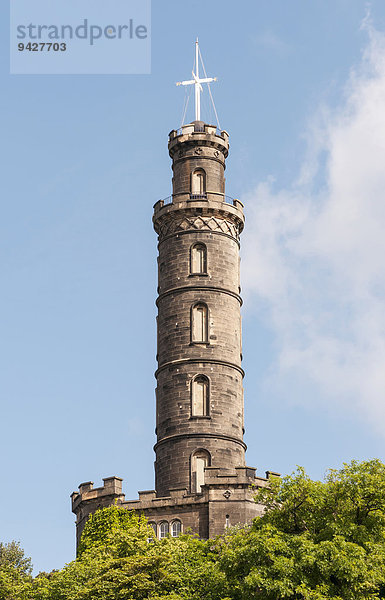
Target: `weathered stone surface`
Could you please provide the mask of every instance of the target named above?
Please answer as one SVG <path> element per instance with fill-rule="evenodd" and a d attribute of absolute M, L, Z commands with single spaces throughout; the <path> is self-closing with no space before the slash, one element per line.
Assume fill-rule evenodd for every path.
<path fill-rule="evenodd" d="M 228 139 L 212 133 L 212 128 L 205 127 L 206 131 L 193 132 L 190 126 L 177 137 L 171 132 L 169 149 L 173 162 L 173 193 L 172 202 L 162 207 L 155 207 L 154 226 L 159 235 L 158 280 L 158 357 L 157 386 L 157 435 L 155 473 L 157 495 L 168 495 L 170 488 L 182 486 L 193 492 L 191 477 L 191 457 L 197 449 L 207 450 L 210 460 L 210 465 L 221 468 L 244 466 L 243 419 L 243 395 L 241 359 L 242 352 L 241 343 L 239 252 L 239 234 L 243 226 L 243 213 L 240 206 L 229 205 L 225 200 L 224 158 L 228 151 Z M 206 376 L 209 383 L 209 413 L 199 418 L 192 418 L 192 380 L 198 375 Z M 192 307 L 197 303 L 205 304 L 208 310 L 207 343 L 192 343 L 191 324 Z M 198 274 L 191 272 L 191 248 L 197 243 L 205 245 L 207 255 L 205 272 Z M 192 180 L 196 169 L 203 174 L 205 184 L 198 199 L 194 193 Z"/>

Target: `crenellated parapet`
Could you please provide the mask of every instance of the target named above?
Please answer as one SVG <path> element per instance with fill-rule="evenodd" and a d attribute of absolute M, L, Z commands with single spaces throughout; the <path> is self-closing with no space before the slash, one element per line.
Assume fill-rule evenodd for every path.
<path fill-rule="evenodd" d="M 93 488 L 93 481 L 80 484 L 79 491 L 72 494 L 72 511 L 76 514 L 77 538 L 78 545 L 85 524 L 89 515 L 101 508 L 116 505 L 123 509 L 138 512 L 145 515 L 158 535 L 161 524 L 167 524 L 167 531 L 172 534 L 172 524 L 178 522 L 181 531 L 194 531 L 204 538 L 214 537 L 222 533 L 225 527 L 249 522 L 264 513 L 264 506 L 257 504 L 254 499 L 257 489 L 269 486 L 270 479 L 280 474 L 270 472 L 266 472 L 266 477 L 257 477 L 255 468 L 244 466 L 232 468 L 205 467 L 204 472 L 204 482 L 199 493 L 192 493 L 187 487 L 170 488 L 167 496 L 158 496 L 155 490 L 139 491 L 137 500 L 126 500 L 122 490 L 122 479 L 116 476 L 103 479 L 104 486 Z"/>
<path fill-rule="evenodd" d="M 76 531 L 77 543 L 79 543 L 81 534 L 89 515 L 94 513 L 96 510 L 121 503 L 125 500 L 125 496 L 122 492 L 122 478 L 114 476 L 103 479 L 104 485 L 97 488 L 93 487 L 94 483 L 91 481 L 79 484 L 78 492 L 72 492 L 71 497 L 72 511 L 76 516 Z"/>
<path fill-rule="evenodd" d="M 224 130 L 220 130 L 215 126 L 199 121 L 184 125 L 179 130 L 172 130 L 169 135 L 169 142 L 168 147 L 170 156 L 175 163 L 183 159 L 189 159 L 204 158 L 222 163 L 224 169 L 225 167 L 225 159 L 227 158 L 229 150 L 229 134 Z"/>

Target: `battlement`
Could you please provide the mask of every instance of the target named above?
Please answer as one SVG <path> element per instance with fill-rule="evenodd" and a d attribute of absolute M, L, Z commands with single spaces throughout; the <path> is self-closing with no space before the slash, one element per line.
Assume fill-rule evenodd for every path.
<path fill-rule="evenodd" d="M 79 491 L 71 493 L 72 507 L 74 513 L 82 502 L 93 504 L 105 500 L 111 501 L 111 497 L 115 497 L 124 508 L 130 508 L 135 509 L 147 506 L 152 503 L 159 505 L 163 503 L 166 504 L 173 504 L 176 499 L 184 499 L 187 497 L 196 497 L 196 494 L 190 494 L 186 488 L 171 488 L 169 496 L 163 497 L 157 497 L 155 490 L 138 491 L 138 500 L 133 500 L 125 501 L 125 495 L 122 491 L 122 485 L 123 479 L 117 476 L 114 476 L 103 479 L 104 485 L 97 488 L 93 487 L 94 483 L 91 481 L 79 484 Z M 256 469 L 251 467 L 243 466 L 230 469 L 211 467 L 205 467 L 205 486 L 226 485 L 241 485 L 261 487 L 267 487 L 271 479 L 275 477 L 280 477 L 280 474 L 272 471 L 266 471 L 266 478 L 256 476 Z"/>
<path fill-rule="evenodd" d="M 152 522 L 160 522 L 165 519 L 171 521 L 176 518 L 180 519 L 185 528 L 190 527 L 202 537 L 221 534 L 222 522 L 231 514 L 232 524 L 249 522 L 254 518 L 263 514 L 264 507 L 255 503 L 254 499 L 256 488 L 269 487 L 269 481 L 274 477 L 280 477 L 278 473 L 267 471 L 265 478 L 256 476 L 256 469 L 248 466 L 231 468 L 206 467 L 201 493 L 192 493 L 184 487 L 171 488 L 167 496 L 157 496 L 155 490 L 138 491 L 139 498 L 135 500 L 125 500 L 125 496 L 122 492 L 122 478 L 115 476 L 103 479 L 104 485 L 95 489 L 92 481 L 81 483 L 78 492 L 72 492 L 72 510 L 77 516 L 77 543 L 79 543 L 81 534 L 89 515 L 99 509 L 116 504 L 122 508 L 143 514 Z M 210 526 L 203 515 L 207 513 L 217 516 Z"/>
<path fill-rule="evenodd" d="M 248 466 L 242 466 L 231 469 L 213 467 L 205 467 L 205 485 L 209 486 L 222 485 L 244 486 L 261 487 L 267 487 L 272 477 L 279 477 L 280 474 L 270 471 L 266 471 L 266 477 L 260 477 L 256 475 L 256 469 Z"/>
<path fill-rule="evenodd" d="M 188 124 L 182 125 L 179 129 L 173 130 L 169 133 L 169 140 L 170 142 L 176 139 L 185 136 L 193 136 L 198 140 L 198 136 L 202 134 L 221 138 L 228 146 L 229 135 L 226 130 L 220 130 L 217 126 L 208 124 L 202 121 L 195 121 Z"/>
<path fill-rule="evenodd" d="M 189 148 L 194 154 L 197 147 L 217 150 L 221 155 L 221 160 L 227 159 L 229 148 L 229 135 L 225 130 L 221 131 L 215 126 L 200 121 L 185 125 L 183 125 L 180 129 L 171 131 L 169 135 L 169 140 L 168 147 L 170 156 L 173 160 L 184 156 L 184 152 L 188 152 Z"/>
<path fill-rule="evenodd" d="M 82 502 L 87 501 L 101 502 L 110 501 L 111 499 L 118 499 L 123 502 L 125 497 L 122 491 L 122 485 L 123 479 L 115 476 L 103 478 L 104 485 L 97 488 L 93 488 L 94 482 L 90 481 L 79 484 L 79 491 L 71 493 L 72 509 L 74 512 Z"/>

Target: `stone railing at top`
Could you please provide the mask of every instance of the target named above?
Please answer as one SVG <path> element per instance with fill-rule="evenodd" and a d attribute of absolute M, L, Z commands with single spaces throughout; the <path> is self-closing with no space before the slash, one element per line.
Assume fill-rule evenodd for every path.
<path fill-rule="evenodd" d="M 207 196 L 218 196 L 220 201 L 224 202 L 238 208 L 244 208 L 243 203 L 239 200 L 225 194 L 217 192 L 211 192 L 209 191 L 202 194 L 193 194 L 189 192 L 176 194 L 171 195 L 163 199 L 159 200 L 155 203 L 153 208 L 157 210 L 165 206 L 173 203 L 174 198 L 178 198 L 180 196 L 188 196 L 190 201 L 199 200 L 207 200 Z"/>

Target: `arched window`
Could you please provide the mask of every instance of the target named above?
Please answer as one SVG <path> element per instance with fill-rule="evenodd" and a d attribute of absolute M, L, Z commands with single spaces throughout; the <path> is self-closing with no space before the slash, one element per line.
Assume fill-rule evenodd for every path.
<path fill-rule="evenodd" d="M 147 542 L 150 543 L 154 541 L 154 537 L 155 539 L 157 536 L 157 526 L 155 522 L 149 522 L 148 524 L 151 528 L 153 531 L 153 535 L 149 534 L 151 535 L 147 538 Z"/>
<path fill-rule="evenodd" d="M 167 521 L 164 521 L 159 524 L 159 539 L 162 539 L 168 536 L 169 530 L 169 525 Z"/>
<path fill-rule="evenodd" d="M 191 316 L 191 342 L 206 343 L 208 342 L 208 310 L 207 305 L 202 303 L 198 303 L 192 307 Z"/>
<path fill-rule="evenodd" d="M 198 375 L 192 380 L 191 399 L 191 416 L 209 416 L 209 381 L 207 377 L 203 375 Z"/>
<path fill-rule="evenodd" d="M 191 196 L 197 198 L 206 198 L 206 174 L 203 169 L 199 168 L 194 171 L 191 176 Z"/>
<path fill-rule="evenodd" d="M 174 520 L 171 525 L 171 537 L 178 537 L 181 533 L 181 525 L 182 525 L 180 520 Z"/>
<path fill-rule="evenodd" d="M 191 457 L 191 493 L 201 493 L 201 487 L 204 483 L 204 469 L 210 465 L 210 457 L 209 453 L 205 450 L 200 449 L 195 452 Z"/>
<path fill-rule="evenodd" d="M 153 530 L 156 537 L 157 535 L 157 526 L 155 522 L 149 522 L 148 524 Z"/>
<path fill-rule="evenodd" d="M 207 273 L 207 249 L 205 245 L 201 243 L 198 243 L 191 246 L 190 253 L 190 274 L 203 274 Z"/>

